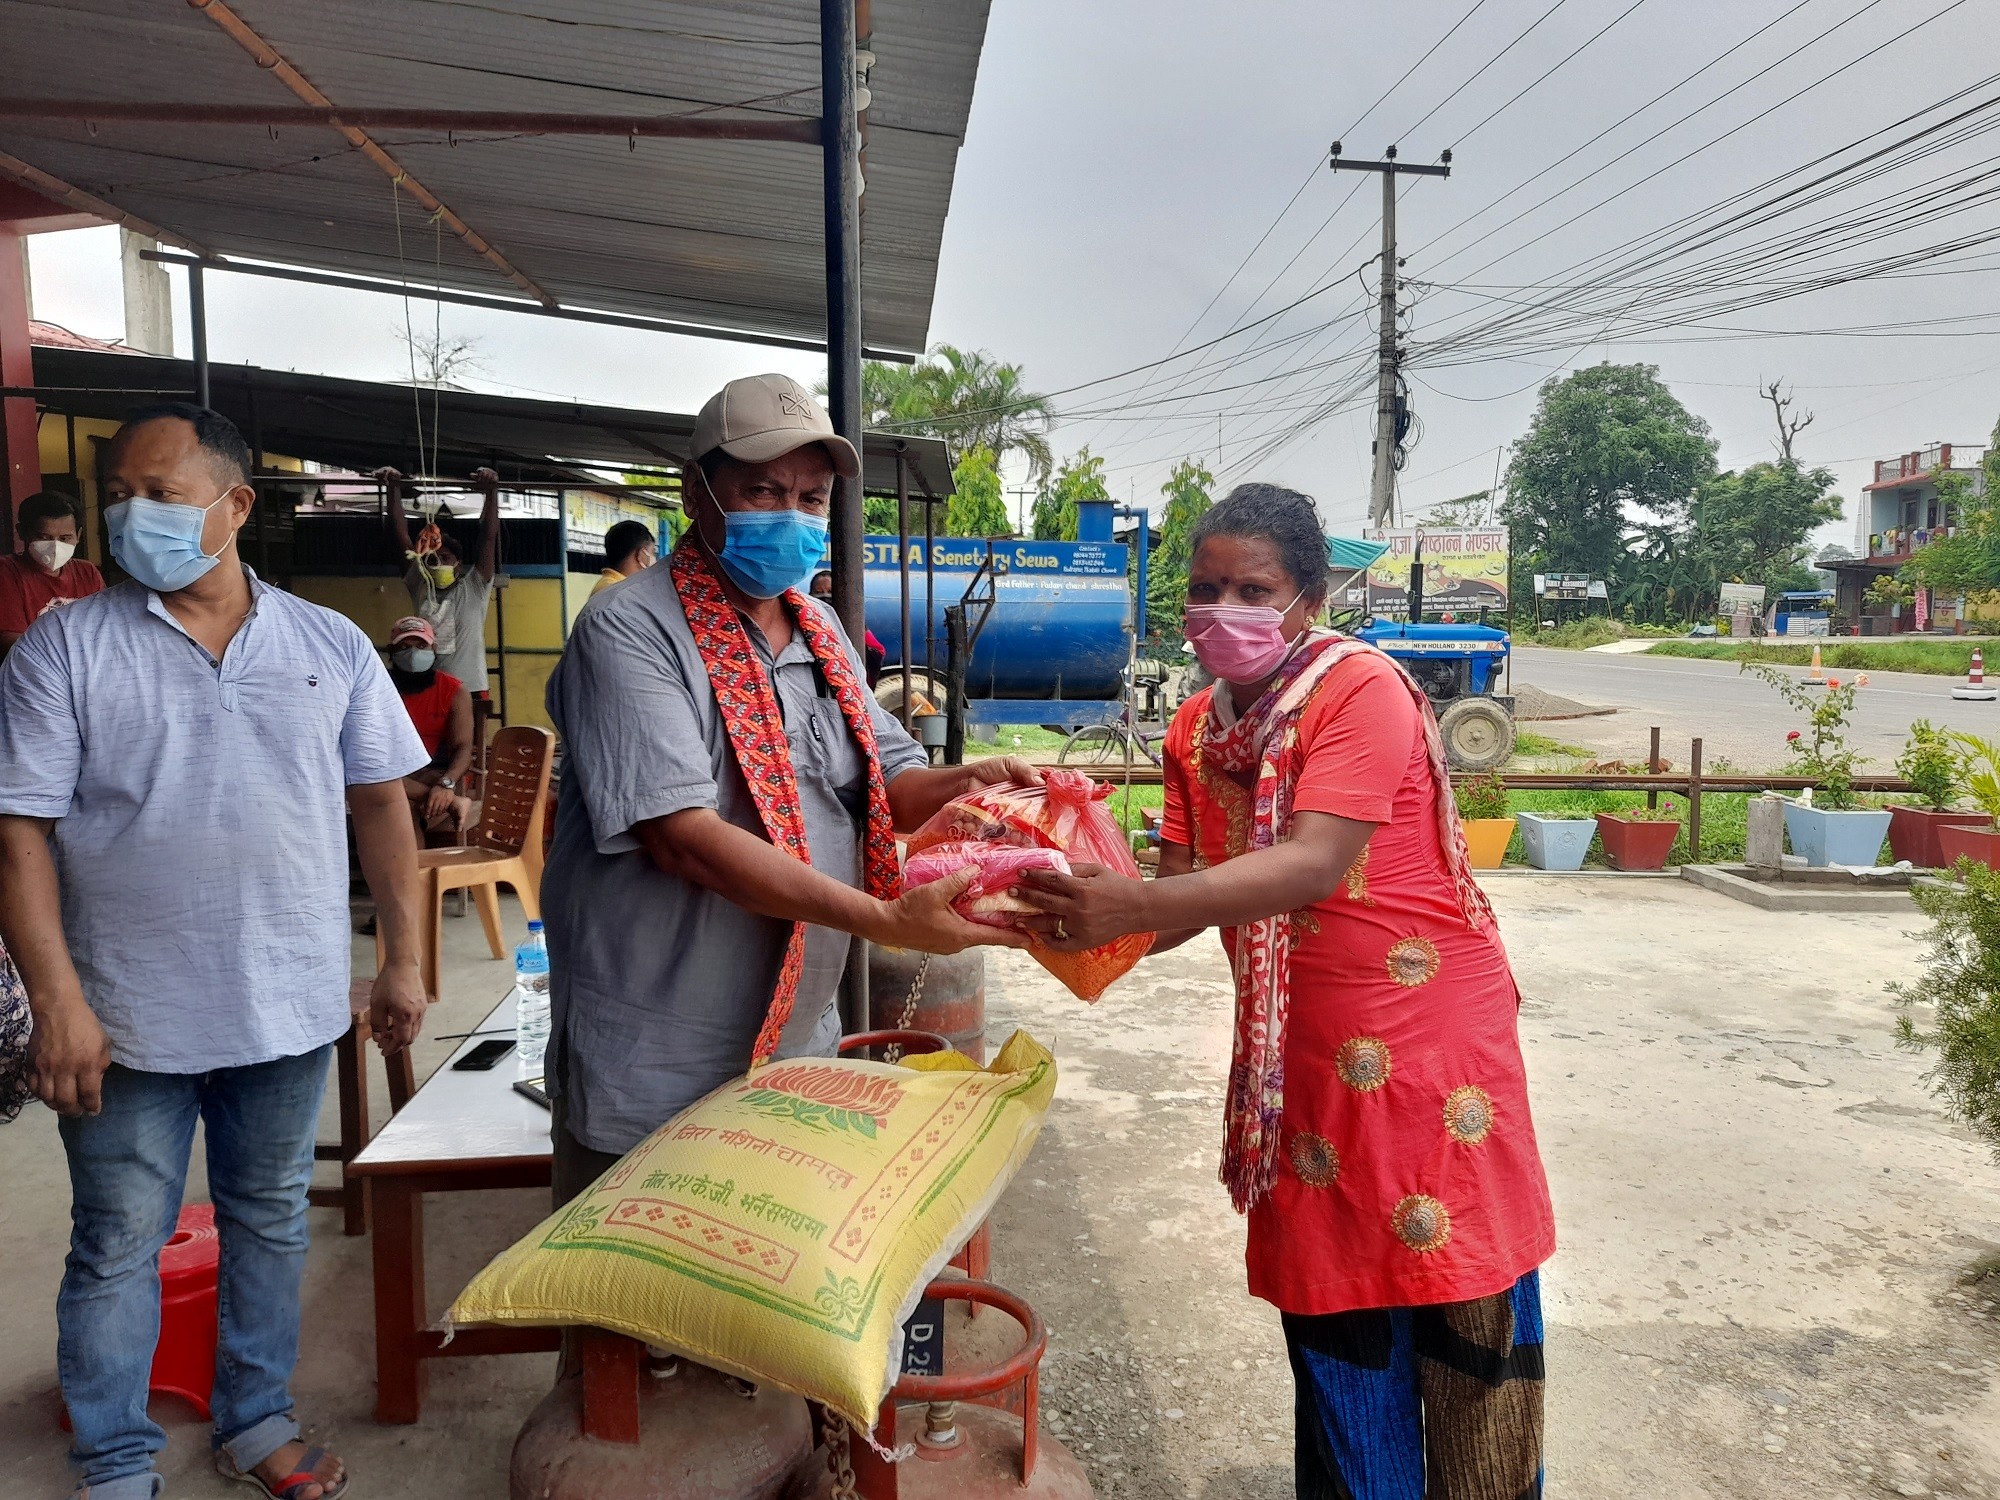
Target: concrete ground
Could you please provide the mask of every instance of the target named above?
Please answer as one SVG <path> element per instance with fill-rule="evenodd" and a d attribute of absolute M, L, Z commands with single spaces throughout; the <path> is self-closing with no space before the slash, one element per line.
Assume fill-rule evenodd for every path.
<path fill-rule="evenodd" d="M 1501 876 L 1490 882 L 1526 993 L 1522 1022 L 1541 1138 L 1555 1190 L 1563 1246 L 1547 1270 L 1550 1495 L 1595 1500 L 1905 1495 L 2000 1496 L 2000 1163 L 1940 1113 L 1920 1085 L 1921 1061 L 1894 1050 L 1882 984 L 1914 962 L 1916 916 L 1768 915 L 1670 880 Z M 1055 1047 L 1064 1076 L 1047 1130 L 995 1219 L 995 1276 L 1039 1305 L 1057 1335 L 1045 1388 L 1049 1423 L 1087 1460 L 1100 1495 L 1265 1500 L 1288 1496 L 1292 1396 L 1275 1314 L 1243 1293 L 1240 1227 L 1215 1176 L 1229 1000 L 1220 952 L 1205 938 L 1140 970 L 1086 1009 L 1018 954 L 996 954 L 989 968 L 989 1038 L 1024 1025 Z M 423 1422 L 409 1429 L 373 1426 L 367 1243 L 341 1239 L 335 1212 L 315 1209 L 300 1412 L 354 1467 L 357 1497 L 501 1497 L 510 1437 L 549 1377 L 547 1355 L 438 1362 Z M 37 1107 L 0 1132 L 0 1252 L 11 1294 L 0 1308 L 0 1496 L 55 1497 L 64 1492 L 63 1441 L 54 1426 L 53 1300 L 66 1230 L 66 1188 L 52 1117 Z M 540 1215 L 539 1194 L 431 1200 L 432 1306 Z M 430 1029 L 465 1030 L 508 984 L 470 919 L 448 923 L 446 997 Z M 170 1495 L 240 1494 L 208 1473 L 203 1426 L 166 1401 Z M 448 1046 L 422 1043 L 419 1067 L 434 1067 Z"/>

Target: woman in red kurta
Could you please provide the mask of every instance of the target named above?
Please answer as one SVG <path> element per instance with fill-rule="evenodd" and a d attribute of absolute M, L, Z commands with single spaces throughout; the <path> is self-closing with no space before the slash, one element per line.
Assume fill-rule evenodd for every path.
<path fill-rule="evenodd" d="M 1299 1388 L 1298 1486 L 1301 1496 L 1517 1498 L 1540 1492 L 1541 1326 L 1536 1269 L 1554 1250 L 1553 1217 L 1532 1126 L 1516 1021 L 1518 994 L 1492 915 L 1467 866 L 1436 727 L 1423 694 L 1395 662 L 1369 645 L 1309 626 L 1325 602 L 1327 569 L 1320 523 L 1309 498 L 1271 485 L 1237 489 L 1197 524 L 1190 571 L 1189 640 L 1219 681 L 1183 704 L 1167 737 L 1161 880 L 1141 883 L 1083 866 L 1073 877 L 1036 874 L 1038 924 L 1056 947 L 1097 945 L 1125 932 L 1159 930 L 1154 952 L 1218 926 L 1237 984 L 1237 1040 L 1229 1087 L 1223 1178 L 1248 1218 L 1249 1290 L 1281 1309 Z"/>

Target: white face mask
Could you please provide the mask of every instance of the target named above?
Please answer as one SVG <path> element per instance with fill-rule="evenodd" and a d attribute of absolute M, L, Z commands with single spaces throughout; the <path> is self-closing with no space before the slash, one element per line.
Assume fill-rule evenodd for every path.
<path fill-rule="evenodd" d="M 27 551 L 42 568 L 51 573 L 59 572 L 73 557 L 76 551 L 75 543 L 53 540 L 39 540 L 28 544 Z"/>

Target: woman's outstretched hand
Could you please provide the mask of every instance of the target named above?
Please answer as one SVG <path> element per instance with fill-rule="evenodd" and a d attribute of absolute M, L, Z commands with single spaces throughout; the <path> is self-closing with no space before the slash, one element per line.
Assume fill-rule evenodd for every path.
<path fill-rule="evenodd" d="M 1023 917 L 1020 923 L 1044 945 L 1058 952 L 1074 952 L 1102 946 L 1129 933 L 1152 930 L 1154 924 L 1146 912 L 1148 888 L 1145 881 L 1125 876 L 1094 864 L 1078 863 L 1068 875 L 1045 869 L 1028 870 L 1015 888 L 1015 895 L 1038 909 L 1038 915 Z"/>

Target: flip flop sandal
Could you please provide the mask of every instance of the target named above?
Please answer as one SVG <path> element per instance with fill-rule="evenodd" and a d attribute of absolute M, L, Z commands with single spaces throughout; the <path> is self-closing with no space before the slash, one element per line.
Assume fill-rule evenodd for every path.
<path fill-rule="evenodd" d="M 296 1500 L 307 1485 L 322 1485 L 322 1500 L 338 1500 L 348 1492 L 352 1475 L 345 1474 L 337 1481 L 330 1484 L 318 1478 L 314 1472 L 328 1455 L 323 1447 L 311 1446 L 303 1453 L 296 1469 L 273 1483 L 268 1483 L 253 1472 L 238 1469 L 225 1452 L 218 1452 L 215 1461 L 217 1472 L 224 1478 L 253 1485 L 269 1500 Z"/>

